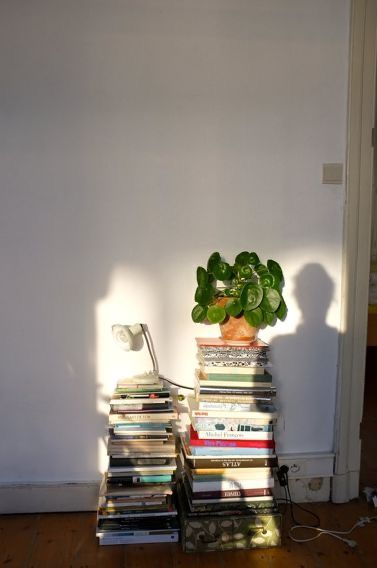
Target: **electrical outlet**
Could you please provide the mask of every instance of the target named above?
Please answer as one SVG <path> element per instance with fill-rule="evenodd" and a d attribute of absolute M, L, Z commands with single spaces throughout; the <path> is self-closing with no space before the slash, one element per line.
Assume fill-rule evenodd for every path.
<path fill-rule="evenodd" d="M 305 461 L 297 459 L 298 460 L 284 460 L 282 465 L 286 465 L 288 469 L 288 476 L 295 477 L 295 476 L 300 477 L 302 477 L 306 475 L 306 470 L 307 470 Z"/>
<path fill-rule="evenodd" d="M 292 475 L 293 474 L 303 473 L 302 470 L 304 464 L 302 464 L 298 461 L 289 466 L 289 471 Z"/>
<path fill-rule="evenodd" d="M 293 479 L 323 477 L 331 477 L 333 474 L 333 470 L 334 458 L 333 454 L 322 453 L 302 454 L 283 454 L 279 455 L 279 466 L 286 465 L 288 469 L 288 476 Z"/>

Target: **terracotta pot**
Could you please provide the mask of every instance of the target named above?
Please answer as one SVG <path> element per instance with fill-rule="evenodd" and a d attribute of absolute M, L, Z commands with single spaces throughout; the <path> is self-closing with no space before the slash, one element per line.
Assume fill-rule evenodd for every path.
<path fill-rule="evenodd" d="M 258 329 L 250 325 L 243 316 L 236 317 L 228 316 L 223 323 L 219 323 L 221 335 L 224 340 L 233 341 L 256 341 L 258 333 Z M 217 303 L 221 306 L 224 306 L 230 298 L 220 298 Z"/>

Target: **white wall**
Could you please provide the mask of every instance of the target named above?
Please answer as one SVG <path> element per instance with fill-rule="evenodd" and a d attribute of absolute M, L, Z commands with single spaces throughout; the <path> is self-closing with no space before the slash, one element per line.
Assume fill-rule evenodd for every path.
<path fill-rule="evenodd" d="M 103 453 L 107 406 L 103 399 L 120 372 L 142 370 L 149 363 L 139 354 L 121 354 L 111 345 L 111 323 L 143 321 L 149 324 L 162 373 L 174 380 L 191 386 L 195 361 L 194 335 L 217 334 L 217 330 L 194 325 L 190 319 L 195 283 L 195 269 L 214 249 L 231 258 L 245 248 L 280 261 L 286 273 L 286 295 L 290 310 L 287 321 L 260 333 L 263 339 L 271 341 L 275 375 L 285 426 L 278 439 L 281 452 L 331 452 L 333 442 L 344 187 L 321 185 L 321 169 L 323 163 L 345 161 L 349 0 L 112 0 L 20 1 L 3 0 L 0 5 L 0 378 L 0 482 L 79 481 L 97 479 Z"/>

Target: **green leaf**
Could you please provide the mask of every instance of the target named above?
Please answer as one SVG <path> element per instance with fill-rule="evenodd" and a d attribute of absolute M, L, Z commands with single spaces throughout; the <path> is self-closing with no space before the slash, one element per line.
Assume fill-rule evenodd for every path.
<path fill-rule="evenodd" d="M 249 263 L 254 266 L 258 264 L 260 261 L 258 256 L 255 252 L 251 252 L 250 255 Z"/>
<path fill-rule="evenodd" d="M 218 263 L 221 259 L 219 252 L 215 252 L 210 255 L 210 256 L 207 263 L 207 271 L 213 273 L 213 266 Z"/>
<path fill-rule="evenodd" d="M 226 312 L 224 308 L 220 306 L 216 305 L 212 305 L 208 307 L 207 314 L 207 318 L 209 322 L 213 324 L 217 323 L 221 323 L 226 317 Z"/>
<path fill-rule="evenodd" d="M 199 266 L 197 269 L 196 276 L 197 274 L 197 283 L 199 287 L 205 287 L 208 283 L 208 276 L 207 272 L 203 267 Z"/>
<path fill-rule="evenodd" d="M 218 280 L 225 281 L 230 279 L 232 275 L 232 269 L 230 265 L 226 262 L 220 260 L 217 263 L 213 265 L 213 273 L 214 275 Z"/>
<path fill-rule="evenodd" d="M 260 275 L 260 284 L 263 288 L 268 287 L 273 287 L 275 282 L 274 276 L 270 273 L 267 272 Z"/>
<path fill-rule="evenodd" d="M 235 260 L 235 264 L 237 264 L 241 266 L 248 265 L 250 262 L 250 253 L 246 251 L 243 251 L 236 256 Z"/>
<path fill-rule="evenodd" d="M 279 264 L 275 261 L 271 259 L 267 260 L 267 265 L 268 269 L 279 282 L 283 280 L 283 273 L 281 268 Z"/>
<path fill-rule="evenodd" d="M 244 316 L 247 322 L 253 327 L 259 327 L 263 321 L 263 313 L 259 306 L 256 309 L 252 310 L 248 310 L 244 312 Z"/>
<path fill-rule="evenodd" d="M 197 287 L 195 294 L 195 301 L 199 304 L 203 306 L 204 306 L 208 305 L 211 301 L 214 295 L 214 288 L 210 285 L 208 285 L 204 287 L 201 286 Z"/>
<path fill-rule="evenodd" d="M 276 317 L 275 313 L 267 311 L 263 311 L 263 320 L 266 324 L 270 325 L 274 325 L 275 321 L 276 321 Z"/>
<path fill-rule="evenodd" d="M 274 275 L 274 283 L 273 288 L 274 288 L 279 291 L 280 291 L 284 283 L 283 279 L 278 277 L 277 275 Z"/>
<path fill-rule="evenodd" d="M 192 320 L 196 323 L 200 323 L 204 321 L 206 319 L 207 313 L 207 308 L 198 304 L 196 305 L 195 305 L 191 313 Z"/>
<path fill-rule="evenodd" d="M 241 278 L 248 278 L 248 279 L 252 277 L 254 273 L 252 268 L 248 265 L 242 265 L 244 266 L 239 266 L 238 273 Z"/>
<path fill-rule="evenodd" d="M 264 264 L 260 263 L 254 267 L 255 273 L 256 271 L 259 276 L 265 273 L 268 273 L 268 269 Z"/>
<path fill-rule="evenodd" d="M 281 301 L 281 297 L 278 291 L 272 288 L 263 288 L 263 298 L 261 302 L 260 301 L 260 306 L 265 312 L 269 312 L 273 313 L 277 310 L 279 306 Z"/>
<path fill-rule="evenodd" d="M 226 289 L 222 289 L 221 293 L 225 296 L 228 297 L 233 297 L 234 295 L 234 290 L 230 288 L 224 288 Z"/>
<path fill-rule="evenodd" d="M 245 285 L 241 293 L 240 298 L 241 304 L 244 310 L 252 310 L 256 308 L 261 303 L 263 296 L 263 291 L 262 287 L 257 284 L 250 283 Z"/>
<path fill-rule="evenodd" d="M 277 310 L 276 311 L 276 316 L 281 320 L 282 320 L 286 317 L 287 313 L 287 306 L 285 302 L 283 297 L 281 297 L 281 301 L 279 306 Z"/>
<path fill-rule="evenodd" d="M 231 316 L 236 317 L 240 314 L 242 310 L 242 306 L 240 300 L 237 298 L 231 298 L 224 307 L 227 314 Z"/>

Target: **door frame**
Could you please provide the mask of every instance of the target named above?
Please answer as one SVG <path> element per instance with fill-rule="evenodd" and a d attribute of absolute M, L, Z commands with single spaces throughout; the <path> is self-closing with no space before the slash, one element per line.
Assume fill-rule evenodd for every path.
<path fill-rule="evenodd" d="M 365 363 L 367 339 L 367 330 L 372 208 L 372 181 L 373 163 L 372 130 L 374 122 L 376 61 L 377 45 L 377 0 L 352 0 L 351 5 L 351 18 L 349 68 L 348 121 L 346 195 L 344 227 L 341 303 L 341 324 L 340 328 L 337 402 L 335 424 L 335 466 L 332 487 L 332 501 L 341 503 L 357 497 L 359 493 L 360 459 L 361 455 L 360 425 L 362 418 L 365 375 Z"/>

